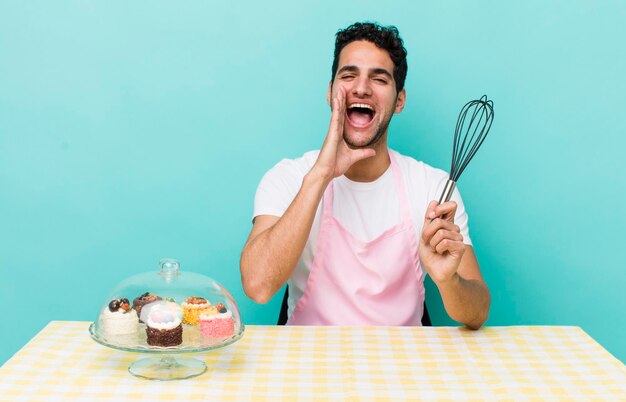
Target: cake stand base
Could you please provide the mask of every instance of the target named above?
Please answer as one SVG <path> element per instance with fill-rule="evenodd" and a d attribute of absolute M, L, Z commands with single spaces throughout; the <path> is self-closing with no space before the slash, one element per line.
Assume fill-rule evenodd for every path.
<path fill-rule="evenodd" d="M 195 377 L 204 373 L 207 369 L 205 363 L 199 360 L 192 358 L 164 356 L 165 357 L 153 357 L 141 359 L 133 363 L 129 367 L 129 372 L 135 376 L 147 379 L 164 381 L 185 379 Z"/>

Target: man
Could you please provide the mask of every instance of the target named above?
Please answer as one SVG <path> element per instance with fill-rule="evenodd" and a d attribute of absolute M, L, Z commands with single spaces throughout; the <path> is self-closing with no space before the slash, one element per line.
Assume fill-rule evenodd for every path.
<path fill-rule="evenodd" d="M 446 173 L 387 148 L 388 128 L 392 115 L 401 112 L 405 104 L 406 51 L 395 27 L 385 27 L 370 23 L 357 23 L 337 33 L 331 81 L 327 93 L 327 100 L 332 110 L 330 126 L 321 150 L 309 152 L 296 160 L 283 160 L 266 174 L 259 185 L 255 200 L 254 225 L 241 256 L 241 272 L 244 292 L 256 302 L 266 303 L 287 281 L 289 285 L 288 324 L 299 325 L 421 325 L 425 293 L 423 284 L 425 272 L 429 274 L 440 291 L 446 311 L 451 318 L 476 330 L 487 320 L 490 303 L 490 294 L 481 274 L 468 234 L 467 219 L 460 196 L 456 190 L 451 201 L 438 205 L 437 199 L 447 179 Z"/>

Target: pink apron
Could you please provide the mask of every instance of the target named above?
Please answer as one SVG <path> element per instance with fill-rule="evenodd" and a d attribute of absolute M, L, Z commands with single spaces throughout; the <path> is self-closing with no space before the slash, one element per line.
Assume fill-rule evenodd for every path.
<path fill-rule="evenodd" d="M 394 158 L 390 153 L 392 170 L 401 213 L 400 223 L 384 232 L 373 241 L 364 242 L 356 238 L 333 217 L 333 182 L 329 185 L 324 194 L 321 222 L 315 255 L 304 293 L 286 324 L 291 325 L 421 325 L 424 297 L 423 272 L 419 263 L 417 238 L 402 177 Z M 376 211 L 371 211 L 375 218 Z"/>

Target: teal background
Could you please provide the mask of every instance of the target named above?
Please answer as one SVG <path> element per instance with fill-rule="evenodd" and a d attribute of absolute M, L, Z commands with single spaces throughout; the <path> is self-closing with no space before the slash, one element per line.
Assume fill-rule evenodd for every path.
<path fill-rule="evenodd" d="M 257 305 L 243 295 L 238 266 L 239 254 L 249 232 L 255 189 L 264 172 L 284 157 L 295 157 L 322 144 L 330 116 L 325 97 L 330 72 L 335 31 L 359 19 L 397 25 L 409 51 L 408 98 L 404 112 L 393 119 L 390 130 L 390 147 L 447 170 L 458 109 L 468 100 L 486 94 L 495 101 L 495 122 L 489 138 L 460 181 L 479 262 L 493 295 L 489 325 L 578 325 L 622 361 L 626 361 L 626 279 L 624 262 L 626 107 L 626 3 L 618 1 L 436 2 L 358 0 L 338 3 L 165 1 L 102 2 L 80 1 L 4 1 L 0 2 L 0 302 L 3 312 L 0 334 L 0 364 L 7 360 L 50 320 L 93 320 L 106 293 L 126 276 L 155 269 L 160 257 L 177 257 L 185 269 L 210 275 L 232 291 L 248 324 L 274 324 L 282 293 L 266 305 Z M 449 325 L 435 287 L 428 283 L 428 302 L 435 325 Z"/>

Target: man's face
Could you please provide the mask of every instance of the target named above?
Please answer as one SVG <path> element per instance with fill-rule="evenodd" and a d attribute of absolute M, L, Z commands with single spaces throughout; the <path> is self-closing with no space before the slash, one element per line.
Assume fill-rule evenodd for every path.
<path fill-rule="evenodd" d="M 398 95 L 393 75 L 394 64 L 386 51 L 367 41 L 354 41 L 343 48 L 340 54 L 337 70 L 333 83 L 329 87 L 327 98 L 330 104 L 340 87 L 344 89 L 346 101 L 346 112 L 344 128 L 344 139 L 348 145 L 356 148 L 361 147 L 373 147 L 385 136 L 390 121 L 393 114 L 402 111 L 405 101 L 405 93 L 404 88 Z"/>

